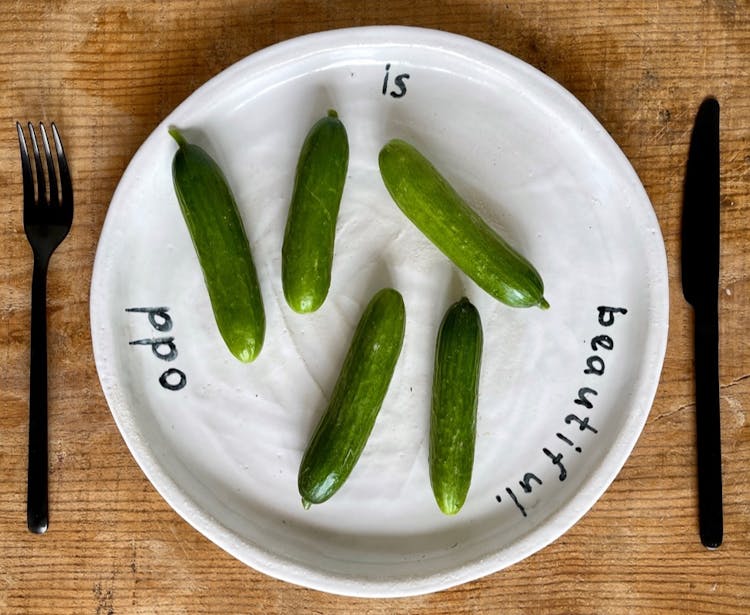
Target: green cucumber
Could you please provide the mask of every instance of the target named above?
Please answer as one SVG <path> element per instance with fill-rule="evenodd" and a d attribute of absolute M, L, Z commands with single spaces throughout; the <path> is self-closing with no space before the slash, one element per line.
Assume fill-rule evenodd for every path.
<path fill-rule="evenodd" d="M 390 140 L 380 151 L 379 164 L 382 178 L 393 200 L 414 225 L 467 275 L 492 296 L 511 307 L 526 307 L 537 306 L 546 310 L 549 306 L 543 295 L 544 287 L 542 278 L 533 266 L 490 227 L 463 199 L 430 162 L 412 145 L 400 139 Z"/>
<path fill-rule="evenodd" d="M 282 286 L 287 303 L 295 312 L 304 313 L 316 311 L 325 300 L 330 286 L 337 218 L 348 166 L 349 148 L 345 127 L 334 110 L 329 110 L 327 115 L 316 122 L 310 130 L 302 146 L 297 165 L 295 180 L 282 247 Z"/>
<path fill-rule="evenodd" d="M 479 379 L 483 341 L 482 324 L 477 310 L 465 296 L 449 308 L 444 317 L 439 329 L 436 346 L 430 424 L 429 457 L 430 480 L 434 496 L 441 511 L 449 516 L 459 512 L 464 503 L 470 486 L 474 460 Z"/>
<path fill-rule="evenodd" d="M 199 146 L 189 143 L 177 128 L 170 127 L 169 132 L 179 146 L 172 163 L 173 184 L 183 217 L 188 228 L 202 271 L 216 323 L 223 339 L 232 354 L 242 362 L 252 362 L 262 349 L 265 333 L 265 313 L 257 275 L 246 233 L 233 194 L 221 169 L 208 153 Z"/>
<path fill-rule="evenodd" d="M 405 311 L 402 295 L 394 289 L 384 288 L 374 295 L 361 316 L 327 408 L 315 430 L 301 461 L 298 477 L 298 487 L 304 508 L 327 501 L 345 482 L 358 460 L 369 437 L 389 386 L 402 347 L 405 324 Z"/>

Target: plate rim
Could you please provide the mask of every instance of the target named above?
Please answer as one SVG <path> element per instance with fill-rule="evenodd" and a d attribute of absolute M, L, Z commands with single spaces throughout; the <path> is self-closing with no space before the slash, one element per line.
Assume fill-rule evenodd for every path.
<path fill-rule="evenodd" d="M 641 198 L 635 206 L 649 205 L 644 215 L 653 216 L 653 236 L 643 244 L 651 249 L 646 259 L 652 266 L 654 279 L 647 280 L 652 288 L 653 312 L 658 314 L 657 322 L 648 321 L 646 339 L 652 348 L 643 354 L 651 359 L 638 373 L 641 408 L 632 411 L 613 441 L 613 446 L 576 491 L 575 498 L 566 501 L 549 516 L 544 526 L 554 524 L 555 530 L 540 538 L 543 527 L 535 525 L 513 542 L 490 557 L 472 561 L 442 574 L 413 575 L 399 580 L 368 578 L 322 572 L 299 564 L 237 534 L 194 502 L 161 466 L 148 444 L 134 426 L 114 375 L 103 369 L 102 345 L 99 339 L 100 315 L 96 290 L 106 279 L 99 253 L 112 231 L 108 209 L 97 245 L 91 282 L 89 304 L 93 352 L 97 373 L 109 410 L 130 453 L 153 487 L 177 514 L 198 532 L 240 561 L 258 571 L 283 581 L 329 593 L 357 597 L 403 597 L 439 591 L 498 572 L 540 551 L 563 535 L 593 508 L 623 468 L 643 431 L 657 392 L 666 351 L 669 320 L 669 289 L 666 250 L 659 222 L 648 194 L 628 158 L 589 110 L 565 87 L 535 67 L 503 50 L 460 34 L 430 28 L 399 25 L 377 25 L 341 28 L 310 33 L 276 43 L 241 58 L 200 85 L 163 118 L 133 154 L 110 200 L 110 205 L 118 200 L 130 178 L 128 172 L 177 113 L 238 75 L 259 66 L 268 69 L 278 66 L 278 61 L 297 62 L 303 57 L 339 47 L 343 41 L 353 47 L 402 45 L 432 48 L 459 54 L 497 70 L 509 67 L 554 92 L 559 101 L 585 121 L 585 131 L 604 141 L 603 147 L 617 153 L 622 169 L 628 176 L 623 178 Z M 574 506 L 581 499 L 584 505 Z"/>

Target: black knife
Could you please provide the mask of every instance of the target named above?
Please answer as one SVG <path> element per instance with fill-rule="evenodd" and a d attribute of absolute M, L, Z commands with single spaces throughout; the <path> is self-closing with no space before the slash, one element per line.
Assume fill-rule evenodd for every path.
<path fill-rule="evenodd" d="M 723 541 L 723 526 L 718 355 L 718 303 L 720 195 L 719 102 L 710 96 L 702 102 L 697 113 L 690 144 L 684 187 L 682 230 L 682 283 L 684 298 L 693 306 L 694 316 L 697 446 L 699 524 L 701 541 L 709 549 L 717 549 Z"/>

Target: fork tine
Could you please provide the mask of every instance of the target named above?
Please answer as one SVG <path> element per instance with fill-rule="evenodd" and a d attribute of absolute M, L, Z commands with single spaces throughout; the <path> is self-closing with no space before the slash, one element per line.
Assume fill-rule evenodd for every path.
<path fill-rule="evenodd" d="M 43 123 L 40 123 L 40 129 L 42 140 L 43 148 L 48 170 L 49 194 L 49 202 L 51 206 L 55 207 L 59 205 L 58 194 L 57 176 L 54 164 L 46 131 Z"/>
<path fill-rule="evenodd" d="M 69 169 L 66 157 L 60 136 L 54 121 L 51 125 L 58 161 L 58 166 L 60 174 L 60 182 L 62 193 L 62 206 L 72 212 L 73 204 L 73 198 L 72 183 Z"/>
<path fill-rule="evenodd" d="M 24 203 L 24 208 L 26 209 L 34 205 L 34 191 L 33 178 L 28 151 L 23 129 L 20 122 L 16 122 L 19 141 L 19 145 L 21 158 L 23 183 Z"/>
<path fill-rule="evenodd" d="M 36 136 L 32 123 L 28 122 L 28 128 L 30 133 L 32 148 L 34 156 L 37 179 L 37 203 L 42 206 L 47 204 L 46 197 L 46 186 L 44 173 L 41 159 Z"/>

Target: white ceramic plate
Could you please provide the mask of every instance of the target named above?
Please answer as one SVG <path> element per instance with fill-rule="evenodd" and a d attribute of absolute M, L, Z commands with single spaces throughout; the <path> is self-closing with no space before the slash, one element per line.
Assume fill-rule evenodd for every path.
<path fill-rule="evenodd" d="M 667 338 L 668 294 L 664 245 L 653 209 L 632 167 L 606 132 L 569 93 L 534 68 L 488 45 L 444 32 L 398 27 L 372 27 L 320 33 L 278 44 L 236 63 L 195 92 L 159 125 L 134 156 L 113 197 L 98 246 L 91 291 L 91 325 L 97 370 L 112 414 L 138 464 L 170 505 L 200 532 L 248 565 L 280 579 L 330 592 L 364 596 L 399 596 L 436 591 L 497 571 L 537 551 L 561 535 L 592 506 L 619 472 L 641 432 L 657 387 Z M 173 192 L 170 165 L 176 147 L 166 130 L 173 123 L 220 162 L 240 204 L 260 278 L 268 322 L 264 349 L 254 364 L 240 364 L 227 352 L 217 332 L 194 251 Z M 511 309 L 489 298 L 451 265 L 400 213 L 382 185 L 377 166 L 378 149 L 391 137 L 403 137 L 419 147 L 488 221 L 535 264 L 544 279 L 551 309 Z M 383 407 L 362 457 L 345 486 L 329 502 L 304 511 L 295 485 L 300 457 L 326 402 L 363 305 L 384 285 L 402 291 L 408 313 L 403 351 Z M 335 108 L 348 129 L 351 157 L 338 226 L 333 278 L 329 296 L 320 312 L 300 317 L 285 306 L 280 281 L 280 249 L 298 151 L 308 128 L 330 108 Z M 466 294 L 480 310 L 485 333 L 474 476 L 467 503 L 457 517 L 440 514 L 430 491 L 427 456 L 431 371 L 436 330 L 448 305 Z"/>

